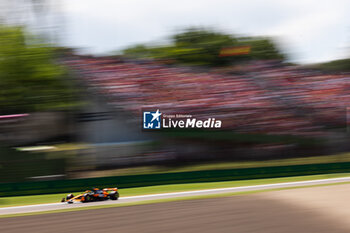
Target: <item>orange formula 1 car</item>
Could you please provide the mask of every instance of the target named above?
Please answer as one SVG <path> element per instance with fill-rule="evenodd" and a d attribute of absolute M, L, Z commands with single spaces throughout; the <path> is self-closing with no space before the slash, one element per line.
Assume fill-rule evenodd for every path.
<path fill-rule="evenodd" d="M 119 197 L 118 189 L 116 188 L 106 188 L 102 189 L 94 188 L 91 190 L 87 190 L 83 193 L 79 195 L 75 196 L 72 194 L 68 194 L 67 197 L 62 199 L 61 202 L 66 202 L 70 204 L 76 201 L 79 201 L 84 203 L 86 202 L 101 201 L 110 199 L 111 200 L 117 200 Z"/>

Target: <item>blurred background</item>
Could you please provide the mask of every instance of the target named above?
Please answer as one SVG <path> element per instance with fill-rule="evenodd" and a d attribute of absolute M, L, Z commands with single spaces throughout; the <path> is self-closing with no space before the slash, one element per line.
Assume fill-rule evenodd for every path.
<path fill-rule="evenodd" d="M 264 170 L 252 170 L 236 178 L 286 176 L 283 166 L 326 164 L 322 166 L 291 170 L 289 175 L 343 172 L 350 161 L 349 145 L 350 99 L 349 23 L 346 18 L 350 4 L 346 1 L 296 1 L 290 2 L 273 0 L 263 1 L 204 1 L 198 2 L 178 1 L 171 3 L 163 1 L 98 1 L 0 0 L 0 183 L 31 182 L 99 177 L 141 175 L 159 173 L 260 168 Z M 184 113 L 205 119 L 209 117 L 222 120 L 223 128 L 219 130 L 170 130 L 155 132 L 141 131 L 141 111 L 145 108 L 159 110 L 163 113 Z M 279 167 L 272 175 L 270 167 Z M 36 193 L 28 189 L 22 193 Z"/>

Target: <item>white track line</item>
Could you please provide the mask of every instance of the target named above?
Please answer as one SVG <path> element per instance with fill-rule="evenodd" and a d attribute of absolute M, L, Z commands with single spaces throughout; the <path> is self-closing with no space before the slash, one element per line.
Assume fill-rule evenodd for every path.
<path fill-rule="evenodd" d="M 0 210 L 13 209 L 29 208 L 36 207 L 54 206 L 63 205 L 67 203 L 46 203 L 48 204 L 43 204 L 29 205 L 21 206 L 5 207 L 1 207 Z"/>
<path fill-rule="evenodd" d="M 260 185 L 244 186 L 234 187 L 222 188 L 208 189 L 192 191 L 185 191 L 179 192 L 165 193 L 155 194 L 143 195 L 124 197 L 118 198 L 121 199 L 131 199 L 142 198 L 155 197 L 170 196 L 180 194 L 178 195 L 185 194 L 189 194 L 206 193 L 214 191 L 234 191 L 238 190 L 240 191 L 243 189 L 265 188 L 271 188 L 284 186 L 295 185 L 307 185 L 311 184 L 316 183 L 316 184 L 326 182 L 324 183 L 343 182 L 350 181 L 350 177 L 343 177 L 341 178 L 334 178 L 324 179 L 314 180 L 304 181 L 288 182 L 280 183 L 268 184 Z"/>
<path fill-rule="evenodd" d="M 118 198 L 121 200 L 126 200 L 122 202 L 127 203 L 145 200 L 153 199 L 162 199 L 168 197 L 174 197 L 191 196 L 207 194 L 219 193 L 242 192 L 246 191 L 263 190 L 274 188 L 294 187 L 311 185 L 336 183 L 343 182 L 350 182 L 350 177 L 343 177 L 339 178 L 334 178 L 314 180 L 302 181 L 289 182 L 269 184 L 257 185 L 245 186 L 222 188 L 208 189 L 202 190 L 188 191 L 165 193 L 153 194 L 122 197 Z M 88 205 L 94 203 L 97 205 L 97 202 L 96 202 L 77 205 L 69 205 L 66 203 L 54 203 L 31 205 L 8 207 L 4 207 L 0 208 L 0 214 L 6 214 L 6 210 L 17 210 L 22 213 L 26 213 L 26 209 L 29 212 L 44 211 L 39 209 L 41 207 L 46 207 L 52 210 L 56 209 L 55 206 L 59 209 L 63 207 L 63 205 L 67 205 L 71 207 L 90 206 Z M 98 202 L 101 205 L 106 202 Z M 109 202 L 105 204 L 111 204 Z"/>

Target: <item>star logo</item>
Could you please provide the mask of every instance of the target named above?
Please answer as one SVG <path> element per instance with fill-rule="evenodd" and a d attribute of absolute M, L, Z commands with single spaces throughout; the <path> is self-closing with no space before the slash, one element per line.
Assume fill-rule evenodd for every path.
<path fill-rule="evenodd" d="M 143 112 L 143 129 L 161 129 L 161 117 L 162 113 L 161 113 L 158 108 L 156 112 Z"/>

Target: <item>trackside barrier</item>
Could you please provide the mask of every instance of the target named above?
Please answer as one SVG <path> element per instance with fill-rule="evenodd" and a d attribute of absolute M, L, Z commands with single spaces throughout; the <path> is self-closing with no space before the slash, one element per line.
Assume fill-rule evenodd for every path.
<path fill-rule="evenodd" d="M 174 184 L 222 181 L 228 181 L 254 179 L 284 177 L 293 176 L 312 175 L 332 173 L 341 173 L 350 172 L 350 162 L 345 162 L 341 163 L 312 164 L 302 165 L 278 166 L 250 168 L 231 169 L 219 170 L 210 170 L 187 172 L 165 173 L 157 174 L 135 175 L 79 179 L 47 181 L 12 183 L 0 183 L 0 196 L 14 196 L 23 195 L 46 194 L 66 192 L 73 192 L 82 191 L 94 187 L 109 187 L 127 188 L 148 186 L 170 184 Z"/>

